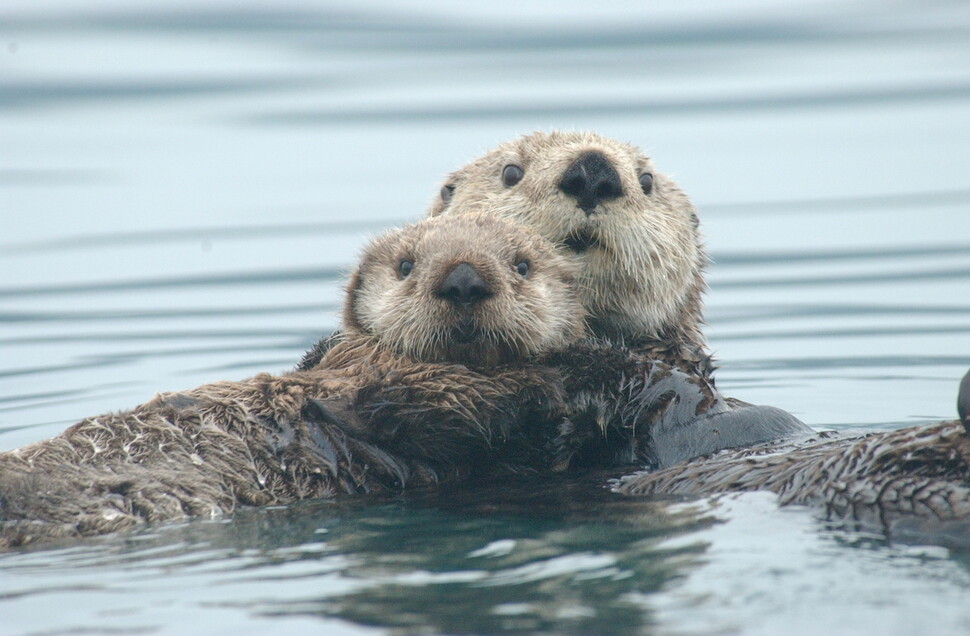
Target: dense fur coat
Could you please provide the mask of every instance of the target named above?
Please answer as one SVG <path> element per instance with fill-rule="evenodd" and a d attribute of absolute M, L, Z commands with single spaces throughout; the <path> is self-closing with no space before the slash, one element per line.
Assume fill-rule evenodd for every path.
<path fill-rule="evenodd" d="M 525 363 L 529 358 L 566 345 L 583 334 L 583 312 L 575 293 L 574 269 L 541 238 L 499 220 L 470 217 L 430 220 L 379 237 L 367 249 L 349 288 L 344 338 L 315 370 L 279 376 L 260 375 L 245 381 L 208 384 L 189 391 L 162 394 L 132 410 L 85 419 L 58 436 L 0 455 L 0 545 L 16 545 L 50 537 L 98 534 L 149 521 L 222 514 L 240 505 L 259 505 L 347 493 L 366 493 L 461 476 L 523 422 L 547 419 L 547 409 L 562 410 L 558 375 Z"/>
<path fill-rule="evenodd" d="M 658 471 L 635 474 L 621 480 L 615 489 L 628 495 L 710 495 L 728 492 L 765 490 L 777 493 L 781 504 L 803 504 L 819 507 L 827 518 L 885 532 L 891 536 L 929 538 L 966 547 L 970 544 L 970 372 L 963 379 L 958 404 L 962 420 L 872 433 L 822 433 L 746 448 L 724 451 Z"/>
<path fill-rule="evenodd" d="M 132 410 L 85 419 L 56 437 L 0 455 L 0 546 L 18 545 L 51 538 L 101 534 L 148 522 L 224 514 L 241 505 L 284 503 L 304 498 L 381 492 L 459 478 L 468 474 L 491 447 L 501 444 L 518 422 L 544 418 L 546 406 L 559 406 L 555 380 L 534 369 L 493 369 L 487 376 L 458 365 L 416 364 L 362 341 L 369 353 L 341 369 L 294 373 L 279 377 L 260 375 L 245 381 L 208 384 L 189 391 L 161 394 Z M 350 405 L 380 409 L 380 418 L 334 420 Z M 390 404 L 392 394 L 407 400 L 403 403 Z"/>
<path fill-rule="evenodd" d="M 523 205 L 570 202 L 581 211 L 557 248 L 529 230 L 457 206 L 500 206 L 508 197 L 506 189 L 461 205 L 461 189 L 512 156 L 504 146 L 500 158 L 450 178 L 434 218 L 373 241 L 349 285 L 342 334 L 315 349 L 297 373 L 206 385 L 190 391 L 162 394 L 131 411 L 86 419 L 55 438 L 0 455 L 0 545 L 16 545 L 54 537 L 99 534 L 145 522 L 222 514 L 240 505 L 283 503 L 303 498 L 378 492 L 506 471 L 538 471 L 633 465 L 659 470 L 624 482 L 623 493 L 709 493 L 762 487 L 785 493 L 798 483 L 806 495 L 784 501 L 834 503 L 833 487 L 855 478 L 869 494 L 895 458 L 891 479 L 901 478 L 896 508 L 915 518 L 950 509 L 952 519 L 964 520 L 966 507 L 952 499 L 966 492 L 965 440 L 952 425 L 931 435 L 885 436 L 846 455 L 842 446 L 825 446 L 820 455 L 797 449 L 779 463 L 752 461 L 748 451 L 727 452 L 687 465 L 678 461 L 810 432 L 799 420 L 778 409 L 749 405 L 718 394 L 699 332 L 702 252 L 696 237 L 696 220 L 686 198 L 633 149 L 593 136 L 580 136 L 559 174 L 555 188 L 566 194 L 525 198 Z M 541 172 L 542 158 L 526 153 L 534 142 L 576 140 L 577 136 L 533 135 L 509 146 L 519 154 L 499 172 L 503 189 L 530 183 L 525 176 Z M 947 497 L 947 506 L 910 506 L 922 493 L 926 473 Z M 645 234 L 634 213 L 626 226 L 619 221 L 633 201 L 635 213 L 666 219 Z M 613 243 L 625 232 L 646 236 L 647 261 L 631 254 L 635 243 Z M 585 267 L 602 259 L 622 269 L 598 280 Z M 667 295 L 643 315 L 637 295 L 649 291 Z M 690 237 L 686 257 L 664 262 L 664 250 L 684 249 L 673 236 Z M 627 285 L 623 294 L 599 291 L 599 285 Z M 595 337 L 583 339 L 585 307 Z M 683 293 L 668 293 L 670 279 L 687 285 Z M 926 463 L 953 457 L 945 471 Z M 751 479 L 739 479 L 746 462 L 753 466 Z M 907 450 L 901 455 L 881 452 L 896 445 Z M 961 414 L 966 412 L 970 397 L 961 393 Z M 608 211 L 613 221 L 589 221 Z"/>
<path fill-rule="evenodd" d="M 648 469 L 669 468 L 623 481 L 622 493 L 705 494 L 734 490 L 767 489 L 781 493 L 783 503 L 822 503 L 832 515 L 876 516 L 888 520 L 897 512 L 910 521 L 933 517 L 964 520 L 966 505 L 959 502 L 967 477 L 967 465 L 941 458 L 966 457 L 960 428 L 951 424 L 835 440 L 828 434 L 817 437 L 796 419 L 778 409 L 748 405 L 718 395 L 701 331 L 704 256 L 694 210 L 683 192 L 634 147 L 590 133 L 537 133 L 501 145 L 448 176 L 431 206 L 430 215 L 459 215 L 482 210 L 526 225 L 551 241 L 579 266 L 580 291 L 592 333 L 608 342 L 598 346 L 574 345 L 560 357 L 571 405 L 553 440 L 554 464 L 560 468 L 598 462 L 638 462 Z M 961 418 L 970 410 L 970 374 L 960 393 Z M 322 343 L 308 353 L 302 365 L 311 367 L 330 344 Z M 933 473 L 933 486 L 914 490 L 924 472 Z M 674 466 L 680 460 L 738 447 L 700 460 Z M 791 440 L 750 450 L 744 448 L 768 440 Z M 894 465 L 890 458 L 912 458 Z"/>
<path fill-rule="evenodd" d="M 85 419 L 59 436 L 0 455 L 0 545 L 18 545 L 46 539 L 105 533 L 147 522 L 224 514 L 241 505 L 277 504 L 304 498 L 380 492 L 507 472 L 537 472 L 609 465 L 667 466 L 686 457 L 731 445 L 755 443 L 776 437 L 778 418 L 736 418 L 737 405 L 720 397 L 710 382 L 679 357 L 666 360 L 667 350 L 634 351 L 582 338 L 582 310 L 574 290 L 574 269 L 537 236 L 489 217 L 462 216 L 429 220 L 373 241 L 348 287 L 344 334 L 315 369 L 280 376 L 261 375 L 241 382 L 220 382 L 181 392 L 162 394 L 129 411 Z"/>
<path fill-rule="evenodd" d="M 658 414 L 647 411 L 636 418 L 624 410 L 628 402 L 623 392 L 634 379 L 662 375 L 661 369 L 670 368 L 680 381 L 673 394 L 681 404 L 701 402 L 717 404 L 716 415 L 679 408 L 679 425 L 649 446 L 645 439 L 611 435 L 599 441 L 612 446 L 607 455 L 653 466 L 722 448 L 788 434 L 809 432 L 808 428 L 780 409 L 751 405 L 722 397 L 714 387 L 713 368 L 701 332 L 702 269 L 707 260 L 699 237 L 697 216 L 689 200 L 672 180 L 656 170 L 651 160 L 634 147 L 593 133 L 537 132 L 501 145 L 449 175 L 428 212 L 431 217 L 495 216 L 520 224 L 523 233 L 536 232 L 554 244 L 559 255 L 575 266 L 580 300 L 602 361 L 624 360 L 614 368 L 588 356 L 578 355 L 571 368 L 577 393 L 598 408 L 627 414 L 610 425 L 572 426 L 576 439 L 564 445 L 580 446 L 593 440 L 594 432 L 636 429 L 635 420 Z M 304 357 L 299 369 L 313 368 L 341 336 L 337 334 L 316 344 Z M 693 421 L 703 414 L 712 418 L 705 423 Z M 698 426 L 710 427 L 702 436 Z"/>

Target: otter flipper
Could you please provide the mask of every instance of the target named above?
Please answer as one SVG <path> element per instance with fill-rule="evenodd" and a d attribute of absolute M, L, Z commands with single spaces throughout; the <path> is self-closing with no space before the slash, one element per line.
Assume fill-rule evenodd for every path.
<path fill-rule="evenodd" d="M 725 449 L 747 446 L 812 433 L 811 429 L 791 414 L 774 407 L 752 405 L 722 396 L 710 374 L 712 367 L 707 357 L 691 358 L 680 354 L 670 355 L 665 346 L 629 348 L 595 340 L 585 340 L 547 358 L 546 363 L 556 365 L 563 373 L 570 402 L 564 425 L 560 425 L 553 442 L 556 466 L 568 467 L 637 463 L 648 469 L 665 468 L 681 461 Z"/>
<path fill-rule="evenodd" d="M 697 418 L 685 420 L 662 421 L 651 429 L 649 446 L 650 466 L 657 468 L 665 468 L 685 460 L 713 453 L 724 449 L 744 447 L 803 434 L 812 434 L 812 429 L 786 411 L 772 406 L 744 405 Z"/>

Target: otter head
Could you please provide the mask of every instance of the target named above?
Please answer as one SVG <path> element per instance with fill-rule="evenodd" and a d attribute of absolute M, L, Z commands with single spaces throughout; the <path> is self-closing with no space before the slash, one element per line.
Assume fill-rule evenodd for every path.
<path fill-rule="evenodd" d="M 421 362 L 454 362 L 483 367 L 561 348 L 584 335 L 584 312 L 575 290 L 575 268 L 553 246 L 527 228 L 518 227 L 492 216 L 465 214 L 425 220 L 379 237 L 367 247 L 349 285 L 344 312 L 344 329 L 351 333 L 366 334 L 385 347 Z"/>
<path fill-rule="evenodd" d="M 449 176 L 431 208 L 430 216 L 454 214 L 466 209 L 482 209 L 531 227 L 579 264 L 579 287 L 591 329 L 599 335 L 623 339 L 676 339 L 702 344 L 701 315 L 702 269 L 706 260 L 700 241 L 697 216 L 687 197 L 671 179 L 656 171 L 651 161 L 635 147 L 590 133 L 538 132 L 500 146 Z"/>

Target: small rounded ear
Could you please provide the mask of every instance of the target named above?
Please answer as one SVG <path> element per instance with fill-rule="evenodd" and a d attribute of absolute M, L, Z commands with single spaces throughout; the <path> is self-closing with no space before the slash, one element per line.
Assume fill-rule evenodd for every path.
<path fill-rule="evenodd" d="M 441 187 L 438 193 L 433 200 L 428 212 L 428 217 L 436 217 L 443 213 L 447 208 L 453 196 L 457 183 L 456 172 L 448 175 Z"/>
<path fill-rule="evenodd" d="M 356 267 L 352 273 L 346 288 L 342 320 L 344 330 L 364 334 L 365 330 L 359 319 L 356 305 L 358 294 L 363 285 L 364 276 L 363 271 L 363 264 Z"/>
<path fill-rule="evenodd" d="M 428 217 L 436 217 L 442 214 L 447 206 L 447 204 L 444 200 L 439 193 L 434 199 L 428 211 Z"/>

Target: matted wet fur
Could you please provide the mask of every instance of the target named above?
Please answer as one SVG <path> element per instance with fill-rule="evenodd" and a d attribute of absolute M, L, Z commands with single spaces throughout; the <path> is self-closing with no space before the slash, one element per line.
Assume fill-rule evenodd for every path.
<path fill-rule="evenodd" d="M 429 213 L 433 218 L 484 214 L 512 220 L 554 242 L 559 253 L 577 266 L 579 290 L 599 360 L 590 351 L 574 356 L 564 375 L 574 378 L 578 396 L 588 396 L 598 410 L 628 414 L 617 422 L 574 425 L 570 434 L 556 435 L 563 447 L 581 447 L 598 439 L 602 455 L 638 461 L 653 467 L 704 452 L 811 431 L 784 410 L 723 398 L 715 388 L 712 364 L 701 333 L 702 272 L 706 259 L 699 236 L 697 217 L 687 197 L 671 179 L 656 171 L 650 159 L 633 146 L 591 133 L 537 132 L 501 145 L 448 176 Z M 631 405 L 623 391 L 633 379 L 662 376 L 665 368 L 678 380 L 670 404 L 717 404 L 715 411 L 678 409 L 677 425 L 661 430 L 636 424 L 668 410 Z M 339 333 L 317 343 L 306 355 L 298 368 L 312 368 L 340 338 Z M 585 385 L 598 387 L 596 392 L 584 390 Z M 612 374 L 613 368 L 623 369 L 625 374 Z M 643 408 L 638 419 L 629 414 Z M 639 436 L 626 434 L 633 429 L 640 430 Z M 575 463 L 587 463 L 577 454 Z M 615 368 L 600 362 L 609 359 Z M 615 378 L 612 386 L 603 379 Z"/>
<path fill-rule="evenodd" d="M 552 379 L 550 389 L 565 388 L 566 401 L 545 420 L 519 422 L 518 444 L 506 443 L 493 461 L 502 467 L 536 471 L 624 465 L 662 467 L 702 453 L 810 431 L 798 419 L 776 408 L 750 405 L 720 396 L 710 376 L 698 372 L 697 365 L 659 341 L 645 342 L 636 348 L 621 347 L 598 338 L 579 341 L 582 310 L 576 293 L 566 294 L 577 265 L 528 228 L 510 225 L 491 214 L 464 212 L 414 226 L 404 239 L 374 240 L 349 283 L 343 321 L 348 336 L 333 339 L 320 366 L 332 369 L 368 357 L 357 336 L 369 336 L 374 343 L 415 359 L 488 365 L 522 358 L 529 352 L 549 352 L 532 358 L 532 368 Z M 488 251 L 493 261 L 475 264 L 484 297 L 460 302 L 442 294 L 443 281 L 469 249 Z M 406 392 L 389 391 L 374 392 L 341 410 L 343 419 L 395 421 L 397 410 L 413 402 Z M 464 320 L 477 324 L 478 338 L 463 343 Z M 506 342 L 491 333 L 515 334 L 516 342 Z M 461 383 L 462 373 L 452 379 L 442 372 L 442 383 Z M 398 271 L 402 263 L 409 265 L 406 277 Z M 414 402 L 412 412 L 425 408 L 423 402 Z"/>
<path fill-rule="evenodd" d="M 736 417 L 737 404 L 720 396 L 711 381 L 665 349 L 631 351 L 596 339 L 573 342 L 582 331 L 582 312 L 572 288 L 573 269 L 541 239 L 495 219 L 461 216 L 426 221 L 376 239 L 367 250 L 348 288 L 343 333 L 314 370 L 205 385 L 190 391 L 163 394 L 130 411 L 86 419 L 55 438 L 0 455 L 0 515 L 4 520 L 0 541 L 9 546 L 53 538 L 100 534 L 151 521 L 223 514 L 240 505 L 262 505 L 304 498 L 382 492 L 510 471 L 544 472 L 586 467 L 629 465 L 660 467 L 729 445 L 750 444 L 778 437 L 777 424 L 801 426 L 795 419 Z M 393 306 L 414 297 L 424 299 L 404 314 L 420 326 L 397 325 L 395 312 L 374 312 L 373 306 Z"/>
<path fill-rule="evenodd" d="M 132 410 L 85 419 L 56 437 L 0 454 L 0 546 L 13 546 L 52 538 L 102 534 L 148 522 L 225 514 L 240 505 L 264 505 L 314 497 L 375 493 L 461 478 L 473 471 L 479 458 L 515 432 L 518 421 L 543 418 L 546 407 L 557 406 L 556 378 L 533 368 L 492 369 L 487 375 L 456 365 L 416 364 L 362 342 L 370 355 L 342 369 L 292 373 L 281 377 L 261 375 L 239 382 L 218 382 L 182 392 L 161 394 Z M 380 394 L 381 418 L 335 418 L 347 404 L 376 403 L 368 396 Z M 406 396 L 407 403 L 394 405 L 387 400 L 390 395 Z"/>
<path fill-rule="evenodd" d="M 821 508 L 824 519 L 866 529 L 877 529 L 893 537 L 925 539 L 970 548 L 970 372 L 961 383 L 957 409 L 962 420 L 869 433 L 820 433 L 747 448 L 724 451 L 658 471 L 635 474 L 621 480 L 615 490 L 628 495 L 704 495 L 755 490 L 777 492 L 781 505 L 804 504 Z"/>
<path fill-rule="evenodd" d="M 161 394 L 132 410 L 85 419 L 60 435 L 0 455 L 0 545 L 19 545 L 45 539 L 99 534 L 154 521 L 223 514 L 240 505 L 262 505 L 304 498 L 366 493 L 463 477 L 473 471 L 479 459 L 519 429 L 519 422 L 547 419 L 547 410 L 563 411 L 559 377 L 551 368 L 526 364 L 528 358 L 567 344 L 583 333 L 582 311 L 573 287 L 573 270 L 544 240 L 495 219 L 468 218 L 428 220 L 380 237 L 369 246 L 349 287 L 344 338 L 315 370 L 209 384 L 188 391 Z M 414 295 L 422 301 L 408 306 L 410 318 L 424 323 L 417 332 L 396 325 L 391 306 L 386 312 L 363 311 L 362 305 L 403 304 Z M 438 364 L 443 358 L 460 364 Z"/>
<path fill-rule="evenodd" d="M 784 475 L 796 475 L 801 488 L 797 501 L 823 503 L 832 510 L 858 510 L 859 517 L 908 508 L 907 521 L 920 524 L 939 514 L 952 516 L 964 509 L 958 500 L 966 479 L 966 466 L 949 462 L 941 482 L 951 493 L 940 506 L 919 505 L 920 491 L 896 486 L 920 484 L 919 471 L 936 469 L 921 463 L 937 456 L 950 456 L 965 444 L 957 426 L 943 424 L 937 436 L 932 427 L 876 435 L 844 457 L 842 442 L 824 446 L 817 455 L 796 449 L 814 433 L 781 409 L 753 406 L 721 397 L 714 387 L 711 365 L 700 334 L 702 274 L 705 258 L 699 239 L 696 216 L 685 195 L 634 147 L 589 133 L 535 133 L 502 145 L 448 176 L 432 206 L 430 215 L 462 214 L 481 208 L 532 227 L 577 261 L 580 267 L 581 292 L 592 330 L 609 341 L 582 353 L 578 344 L 559 356 L 570 397 L 570 412 L 552 439 L 557 466 L 582 465 L 588 462 L 634 461 L 661 471 L 632 478 L 622 488 L 644 492 L 709 494 L 734 489 L 786 489 Z M 878 450 L 891 458 L 895 445 L 916 453 L 914 463 L 903 462 L 903 480 L 885 485 L 885 495 L 899 498 L 894 504 L 876 501 L 883 475 L 875 462 L 852 459 Z M 857 485 L 850 509 L 836 503 L 832 490 L 841 482 L 826 481 L 824 465 Z M 563 183 L 576 177 L 578 161 L 583 174 L 607 174 L 603 197 Z M 768 447 L 779 454 L 779 460 L 754 461 L 748 449 L 759 440 L 802 440 L 791 447 L 787 441 Z M 960 413 L 966 427 L 970 401 L 970 374 L 960 394 Z M 678 461 L 735 446 L 742 449 L 675 466 Z M 308 353 L 302 365 L 311 365 L 332 343 L 323 342 Z M 734 479 L 748 469 L 749 460 L 754 474 L 747 481 Z M 657 306 L 644 306 L 647 298 L 661 299 Z M 649 188 L 638 183 L 648 173 Z M 586 178 L 590 187 L 603 178 Z M 599 371 L 583 374 L 589 364 Z M 671 280 L 682 286 L 679 290 L 669 286 Z M 924 493 L 939 492 L 929 485 Z"/>

